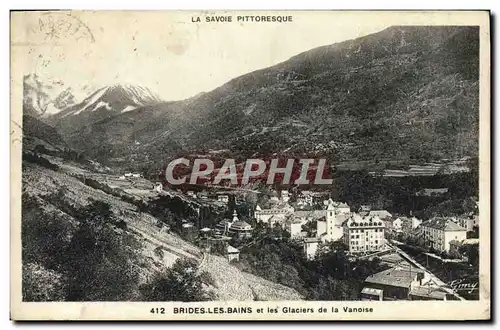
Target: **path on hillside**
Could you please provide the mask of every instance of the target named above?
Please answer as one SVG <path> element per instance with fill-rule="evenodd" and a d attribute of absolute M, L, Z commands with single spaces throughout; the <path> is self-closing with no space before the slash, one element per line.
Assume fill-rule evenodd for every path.
<path fill-rule="evenodd" d="M 182 249 L 172 246 L 172 242 L 169 242 L 167 238 L 165 238 L 160 235 L 154 234 L 150 231 L 145 231 L 144 228 L 140 228 L 137 224 L 134 224 L 129 221 L 127 224 L 130 227 L 136 232 L 140 234 L 147 240 L 154 244 L 160 245 L 166 250 L 171 253 L 179 257 L 183 257 L 192 258 L 198 260 L 200 256 Z"/>

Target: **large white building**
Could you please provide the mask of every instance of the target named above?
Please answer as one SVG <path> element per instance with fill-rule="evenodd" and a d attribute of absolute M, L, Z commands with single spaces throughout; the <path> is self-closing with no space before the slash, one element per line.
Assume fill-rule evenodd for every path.
<path fill-rule="evenodd" d="M 362 216 L 358 214 L 351 214 L 343 226 L 343 240 L 345 244 L 349 246 L 349 251 L 352 253 L 373 252 L 382 250 L 386 244 L 384 235 L 385 227 L 384 223 L 378 216 Z"/>
<path fill-rule="evenodd" d="M 302 225 L 306 223 L 306 221 L 299 218 L 297 218 L 293 216 L 291 216 L 285 221 L 284 225 L 284 229 L 288 232 L 290 233 L 291 238 L 295 239 L 303 237 L 302 232 Z"/>
<path fill-rule="evenodd" d="M 286 218 L 294 213 L 294 208 L 286 202 L 281 202 L 270 209 L 262 209 L 258 204 L 255 211 L 255 217 L 257 222 L 261 222 L 272 225 L 277 222 L 279 223 L 283 222 Z"/>
<path fill-rule="evenodd" d="M 477 215 L 473 216 L 461 217 L 454 217 L 450 219 L 461 227 L 466 229 L 468 231 L 474 231 L 474 227 L 478 226 L 478 221 L 479 219 Z"/>
<path fill-rule="evenodd" d="M 459 241 L 465 240 L 467 235 L 467 230 L 457 224 L 451 218 L 441 218 L 437 217 L 421 223 L 419 227 L 423 238 L 430 248 L 439 251 L 444 251 L 449 252 L 450 248 L 450 242 L 454 240 Z"/>

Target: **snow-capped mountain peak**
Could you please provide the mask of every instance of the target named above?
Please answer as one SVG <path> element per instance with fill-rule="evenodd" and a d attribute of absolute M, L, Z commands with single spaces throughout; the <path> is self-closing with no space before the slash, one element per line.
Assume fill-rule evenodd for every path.
<path fill-rule="evenodd" d="M 105 111 L 122 112 L 130 111 L 140 107 L 158 103 L 161 102 L 160 98 L 153 93 L 146 87 L 135 85 L 130 85 L 116 84 L 110 86 L 104 87 L 97 90 L 79 104 L 73 107 L 66 115 L 78 115 L 85 112 Z"/>
<path fill-rule="evenodd" d="M 89 92 L 90 86 L 76 87 L 67 86 L 64 82 L 58 79 L 50 78 L 41 78 L 36 72 L 23 76 L 23 106 L 25 113 L 37 116 L 45 116 L 57 113 L 80 102 Z"/>

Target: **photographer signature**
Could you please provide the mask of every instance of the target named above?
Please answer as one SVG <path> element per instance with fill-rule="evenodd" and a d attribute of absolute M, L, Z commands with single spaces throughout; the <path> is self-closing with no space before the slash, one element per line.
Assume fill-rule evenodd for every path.
<path fill-rule="evenodd" d="M 454 280 L 451 282 L 449 284 L 452 289 L 457 292 L 460 291 L 468 291 L 469 294 L 478 289 L 478 282 L 466 282 L 466 279 L 457 279 L 459 280 Z"/>

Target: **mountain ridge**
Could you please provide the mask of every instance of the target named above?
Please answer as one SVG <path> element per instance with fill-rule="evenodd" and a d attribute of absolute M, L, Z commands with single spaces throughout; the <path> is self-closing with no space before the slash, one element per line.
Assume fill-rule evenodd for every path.
<path fill-rule="evenodd" d="M 81 128 L 85 126 L 117 114 L 135 110 L 141 107 L 157 104 L 163 102 L 158 96 L 145 87 L 137 85 L 125 84 L 114 84 L 99 88 L 88 96 L 81 102 L 65 109 L 51 116 L 47 121 L 58 129 L 64 134 Z"/>
<path fill-rule="evenodd" d="M 458 158 L 477 155 L 478 111 L 478 61 L 479 37 L 477 27 L 427 27 L 397 26 L 359 38 L 316 48 L 299 54 L 282 63 L 242 75 L 213 90 L 185 100 L 144 105 L 125 113 L 115 113 L 94 121 L 86 121 L 77 127 L 61 130 L 68 142 L 102 161 L 110 164 L 155 167 L 180 153 L 212 150 L 229 149 L 234 156 L 248 157 L 266 154 L 322 155 L 337 161 L 356 159 L 380 159 L 386 155 L 401 159 L 430 160 L 440 158 Z M 61 120 L 55 124 L 58 129 L 64 126 Z"/>

